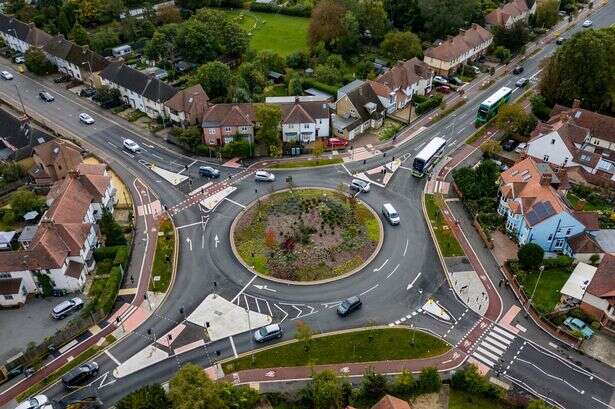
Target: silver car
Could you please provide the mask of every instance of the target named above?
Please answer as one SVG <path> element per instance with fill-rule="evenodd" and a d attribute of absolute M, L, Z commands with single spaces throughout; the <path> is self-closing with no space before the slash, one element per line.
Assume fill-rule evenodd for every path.
<path fill-rule="evenodd" d="M 370 188 L 370 183 L 360 179 L 353 179 L 350 185 L 351 189 L 356 191 L 365 193 L 369 192 Z"/>
<path fill-rule="evenodd" d="M 53 308 L 50 314 L 52 318 L 57 319 L 62 319 L 71 314 L 75 311 L 79 310 L 83 307 L 84 303 L 82 299 L 76 296 L 75 298 L 68 300 L 62 302 Z"/>
<path fill-rule="evenodd" d="M 272 324 L 261 328 L 254 333 L 254 340 L 260 343 L 268 341 L 274 339 L 283 337 L 283 332 L 278 324 Z"/>
<path fill-rule="evenodd" d="M 269 172 L 263 171 L 258 171 L 256 172 L 255 173 L 255 181 L 260 181 L 271 182 L 275 181 L 275 175 Z"/>
<path fill-rule="evenodd" d="M 41 394 L 28 399 L 17 406 L 15 409 L 41 409 L 45 406 L 51 402 L 47 396 Z"/>

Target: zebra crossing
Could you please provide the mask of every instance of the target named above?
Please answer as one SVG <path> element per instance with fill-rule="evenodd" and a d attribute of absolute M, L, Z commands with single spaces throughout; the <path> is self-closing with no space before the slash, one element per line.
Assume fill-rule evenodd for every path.
<path fill-rule="evenodd" d="M 497 325 L 493 325 L 493 327 L 487 332 L 475 343 L 475 347 L 471 354 L 471 356 L 483 364 L 490 368 L 493 368 L 499 360 L 500 360 L 516 338 L 517 336 Z"/>

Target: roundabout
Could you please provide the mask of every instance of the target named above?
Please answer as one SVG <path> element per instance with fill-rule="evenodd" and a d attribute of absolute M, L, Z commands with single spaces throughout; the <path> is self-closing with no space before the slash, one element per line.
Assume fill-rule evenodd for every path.
<path fill-rule="evenodd" d="M 354 196 L 340 190 L 309 188 L 285 189 L 269 194 L 254 201 L 235 218 L 230 229 L 230 242 L 234 254 L 246 268 L 263 278 L 279 282 L 303 284 L 323 283 L 348 276 L 360 270 L 372 260 L 381 248 L 384 237 L 383 225 L 377 214 L 371 207 Z"/>

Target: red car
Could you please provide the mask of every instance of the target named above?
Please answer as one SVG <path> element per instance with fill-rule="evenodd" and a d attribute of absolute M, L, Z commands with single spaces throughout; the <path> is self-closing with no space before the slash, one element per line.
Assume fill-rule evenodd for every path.
<path fill-rule="evenodd" d="M 436 91 L 445 94 L 447 94 L 451 92 L 451 88 L 447 86 L 443 85 L 435 88 Z"/>
<path fill-rule="evenodd" d="M 331 148 L 333 149 L 346 147 L 348 145 L 349 141 L 345 139 L 335 138 L 329 138 L 326 144 L 327 148 Z"/>

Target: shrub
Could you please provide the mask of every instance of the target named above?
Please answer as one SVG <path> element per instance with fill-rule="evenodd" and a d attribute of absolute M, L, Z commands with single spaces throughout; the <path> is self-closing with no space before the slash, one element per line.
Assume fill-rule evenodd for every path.
<path fill-rule="evenodd" d="M 113 266 L 113 263 L 111 259 L 105 259 L 98 262 L 97 261 L 96 270 L 96 274 L 99 275 L 105 275 L 110 273 Z"/>
<path fill-rule="evenodd" d="M 407 397 L 413 394 L 415 389 L 415 381 L 413 376 L 411 372 L 404 370 L 396 379 L 394 383 L 392 388 L 394 393 L 399 396 Z"/>
<path fill-rule="evenodd" d="M 440 376 L 436 368 L 432 367 L 422 368 L 417 384 L 417 388 L 418 392 L 423 393 L 427 393 L 438 392 L 441 387 L 441 381 Z"/>
<path fill-rule="evenodd" d="M 128 260 L 128 247 L 126 246 L 119 246 L 113 262 L 114 265 L 120 265 L 124 268 L 126 268 L 126 264 Z"/>
<path fill-rule="evenodd" d="M 98 262 L 107 259 L 114 259 L 116 256 L 119 246 L 104 246 L 96 249 L 94 253 L 94 259 Z"/>
<path fill-rule="evenodd" d="M 574 260 L 573 258 L 563 255 L 552 258 L 544 259 L 543 264 L 546 269 L 563 269 L 571 267 Z"/>
<path fill-rule="evenodd" d="M 520 247 L 517 254 L 520 264 L 523 269 L 527 271 L 531 271 L 536 269 L 542 264 L 544 257 L 544 250 L 538 245 L 534 243 L 527 243 Z"/>
<path fill-rule="evenodd" d="M 437 107 L 441 105 L 443 98 L 444 97 L 440 94 L 435 94 L 437 95 L 432 96 L 427 100 L 424 102 L 418 104 L 415 110 L 417 115 L 420 115 Z"/>
<path fill-rule="evenodd" d="M 386 392 L 388 383 L 387 379 L 384 375 L 369 371 L 364 376 L 361 384 L 360 391 L 361 396 L 365 398 L 365 399 L 374 400 L 380 399 Z"/>

